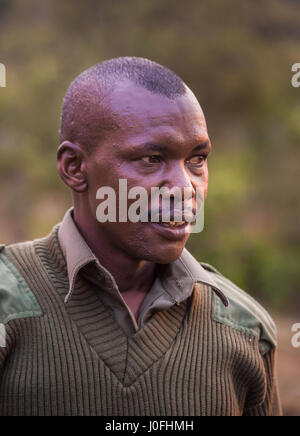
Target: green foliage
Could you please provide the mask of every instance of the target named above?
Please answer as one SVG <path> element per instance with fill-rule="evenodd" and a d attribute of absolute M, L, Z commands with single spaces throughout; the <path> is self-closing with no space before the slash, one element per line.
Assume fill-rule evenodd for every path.
<path fill-rule="evenodd" d="M 210 160 L 210 183 L 206 208 L 206 223 L 204 232 L 191 238 L 189 246 L 195 256 L 213 264 L 245 289 L 276 306 L 289 305 L 296 297 L 300 274 L 298 265 L 300 236 L 299 221 L 299 166 L 300 114 L 299 103 L 300 89 L 291 88 L 291 65 L 299 61 L 300 3 L 292 0 L 263 0 L 259 2 L 240 2 L 236 0 L 212 0 L 208 2 L 193 0 L 112 0 L 92 0 L 65 2 L 57 0 L 0 0 L 1 39 L 0 44 L 0 61 L 7 66 L 7 88 L 0 90 L 0 190 L 1 200 L 0 221 L 1 243 L 40 236 L 59 219 L 70 200 L 56 173 L 55 156 L 58 140 L 60 108 L 65 91 L 71 80 L 84 69 L 107 58 L 125 55 L 148 57 L 169 67 L 179 74 L 195 92 L 206 114 L 214 150 Z"/>

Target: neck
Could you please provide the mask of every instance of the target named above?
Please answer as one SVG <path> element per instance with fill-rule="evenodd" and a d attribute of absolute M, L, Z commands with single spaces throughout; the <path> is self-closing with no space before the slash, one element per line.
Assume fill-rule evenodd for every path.
<path fill-rule="evenodd" d="M 115 280 L 121 293 L 132 291 L 145 293 L 150 289 L 155 278 L 156 270 L 156 264 L 145 260 L 140 260 L 132 257 L 127 253 L 116 246 L 107 238 L 107 233 L 98 222 L 97 225 L 91 218 L 81 215 L 80 210 L 74 209 L 74 220 L 79 230 L 89 246 L 102 265 L 111 273 Z"/>

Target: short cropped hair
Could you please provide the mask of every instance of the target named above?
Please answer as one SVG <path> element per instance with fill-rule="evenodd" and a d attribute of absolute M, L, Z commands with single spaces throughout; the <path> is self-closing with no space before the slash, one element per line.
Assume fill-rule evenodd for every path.
<path fill-rule="evenodd" d="M 80 74 L 71 84 L 64 98 L 61 117 L 60 140 L 62 142 L 66 140 L 76 143 L 80 143 L 92 150 L 99 141 L 103 138 L 106 131 L 110 129 L 112 123 L 106 106 L 102 102 L 106 95 L 110 93 L 116 86 L 119 83 L 123 81 L 130 81 L 135 84 L 143 87 L 151 92 L 162 95 L 168 98 L 173 99 L 186 93 L 187 88 L 181 78 L 167 68 L 155 62 L 144 58 L 134 57 L 119 57 L 99 63 Z M 99 113 L 101 116 L 99 120 Z"/>

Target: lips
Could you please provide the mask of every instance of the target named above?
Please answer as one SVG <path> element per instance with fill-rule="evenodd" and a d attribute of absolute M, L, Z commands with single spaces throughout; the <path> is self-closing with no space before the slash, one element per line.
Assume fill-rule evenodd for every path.
<path fill-rule="evenodd" d="M 178 225 L 174 225 L 170 223 L 155 223 L 151 222 L 153 223 L 148 223 L 152 228 L 155 232 L 157 234 L 164 239 L 171 241 L 183 242 L 187 237 L 190 232 L 190 230 L 189 230 L 191 226 L 190 224 L 185 222 L 179 226 Z"/>
<path fill-rule="evenodd" d="M 173 221 L 167 222 L 161 222 L 160 220 L 159 224 L 164 227 L 171 228 L 179 228 L 184 227 L 188 224 L 187 223 L 186 221 L 181 221 L 177 222 Z"/>

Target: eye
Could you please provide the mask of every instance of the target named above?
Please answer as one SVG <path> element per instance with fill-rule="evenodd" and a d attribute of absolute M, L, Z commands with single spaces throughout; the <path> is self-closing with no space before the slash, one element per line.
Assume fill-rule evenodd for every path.
<path fill-rule="evenodd" d="M 149 156 L 145 156 L 141 158 L 142 161 L 148 164 L 153 164 L 162 162 L 161 161 L 161 157 L 158 155 L 153 155 Z"/>
<path fill-rule="evenodd" d="M 187 160 L 187 163 L 197 167 L 199 167 L 203 166 L 204 163 L 207 158 L 207 156 L 205 155 L 196 155 Z"/>

